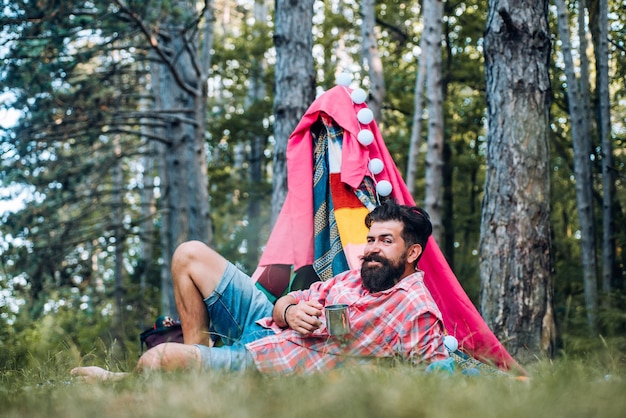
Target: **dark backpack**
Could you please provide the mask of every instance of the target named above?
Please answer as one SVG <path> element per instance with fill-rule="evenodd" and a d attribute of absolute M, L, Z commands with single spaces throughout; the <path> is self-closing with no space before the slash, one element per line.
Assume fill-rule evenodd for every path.
<path fill-rule="evenodd" d="M 166 342 L 174 342 L 183 343 L 183 335 L 180 321 L 174 320 L 168 316 L 162 315 L 157 318 L 153 327 L 147 329 L 140 334 L 140 351 L 143 352 L 145 345 L 145 349 L 149 349 Z"/>

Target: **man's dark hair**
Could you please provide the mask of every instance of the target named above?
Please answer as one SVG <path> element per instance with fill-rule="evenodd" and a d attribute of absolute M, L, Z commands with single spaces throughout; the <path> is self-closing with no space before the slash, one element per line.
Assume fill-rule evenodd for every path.
<path fill-rule="evenodd" d="M 406 244 L 407 248 L 414 244 L 420 244 L 422 248 L 422 254 L 426 247 L 428 239 L 432 232 L 432 225 L 428 213 L 421 207 L 400 205 L 393 199 L 389 199 L 383 203 L 367 215 L 365 219 L 365 225 L 369 229 L 374 222 L 382 222 L 394 220 L 403 223 L 403 229 L 401 235 Z"/>

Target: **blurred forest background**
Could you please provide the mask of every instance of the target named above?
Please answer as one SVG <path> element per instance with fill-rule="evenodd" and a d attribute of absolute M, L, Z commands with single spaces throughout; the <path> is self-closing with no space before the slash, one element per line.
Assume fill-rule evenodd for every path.
<path fill-rule="evenodd" d="M 175 314 L 168 288 L 170 254 L 181 240 L 201 238 L 249 273 L 253 272 L 285 193 L 285 150 L 288 134 L 317 92 L 333 87 L 337 74 L 348 71 L 367 92 L 385 141 L 417 202 L 440 218 L 438 243 L 473 303 L 481 306 L 480 235 L 487 162 L 487 108 L 484 46 L 489 6 L 488 1 L 299 1 L 301 10 L 311 3 L 311 14 L 274 10 L 282 1 L 240 0 L 1 1 L 0 92 L 1 102 L 0 171 L 0 368 L 20 368 L 68 347 L 84 354 L 113 345 L 123 353 L 138 350 L 138 334 L 161 314 Z M 581 353 L 610 337 L 626 352 L 626 167 L 626 33 L 623 0 L 550 2 L 548 14 L 551 47 L 548 64 L 551 87 L 549 130 L 550 233 L 551 287 L 557 349 Z M 312 73 L 288 78 L 280 65 L 298 67 L 298 58 L 279 49 L 289 36 L 309 47 Z M 441 117 L 440 186 L 427 185 L 432 126 Z M 427 34 L 434 21 L 440 62 L 426 62 Z M 442 99 L 439 108 L 431 95 L 429 68 L 437 68 L 435 82 Z M 440 19 L 426 19 L 433 3 L 441 6 Z M 439 192 L 437 203 L 428 207 L 428 193 Z"/>

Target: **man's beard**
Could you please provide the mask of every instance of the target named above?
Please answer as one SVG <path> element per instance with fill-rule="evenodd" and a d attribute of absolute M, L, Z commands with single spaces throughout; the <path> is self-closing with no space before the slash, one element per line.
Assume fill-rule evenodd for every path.
<path fill-rule="evenodd" d="M 405 270 L 406 260 L 406 251 L 395 263 L 391 260 L 375 254 L 362 257 L 362 264 L 361 273 L 363 286 L 371 293 L 386 290 L 394 286 L 401 277 Z M 381 265 L 372 266 L 368 265 L 368 261 L 376 261 Z"/>

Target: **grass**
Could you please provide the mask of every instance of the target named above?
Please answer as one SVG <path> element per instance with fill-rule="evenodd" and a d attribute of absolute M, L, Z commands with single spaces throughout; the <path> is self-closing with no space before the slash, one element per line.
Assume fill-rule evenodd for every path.
<path fill-rule="evenodd" d="M 453 374 L 425 374 L 422 370 L 406 366 L 341 369 L 326 373 L 303 376 L 262 376 L 255 374 L 216 374 L 182 373 L 134 375 L 120 382 L 88 384 L 71 380 L 68 372 L 75 357 L 61 353 L 46 362 L 24 370 L 4 370 L 0 379 L 0 417 L 44 417 L 48 418 L 99 417 L 273 417 L 465 417 L 528 417 L 626 417 L 626 380 L 624 356 L 613 353 L 582 359 L 561 358 L 553 362 L 545 361 L 527 366 L 532 378 L 527 381 L 517 380 L 507 375 L 489 374 L 466 376 L 458 371 Z M 120 365 L 108 364 L 104 364 L 116 370 Z"/>

